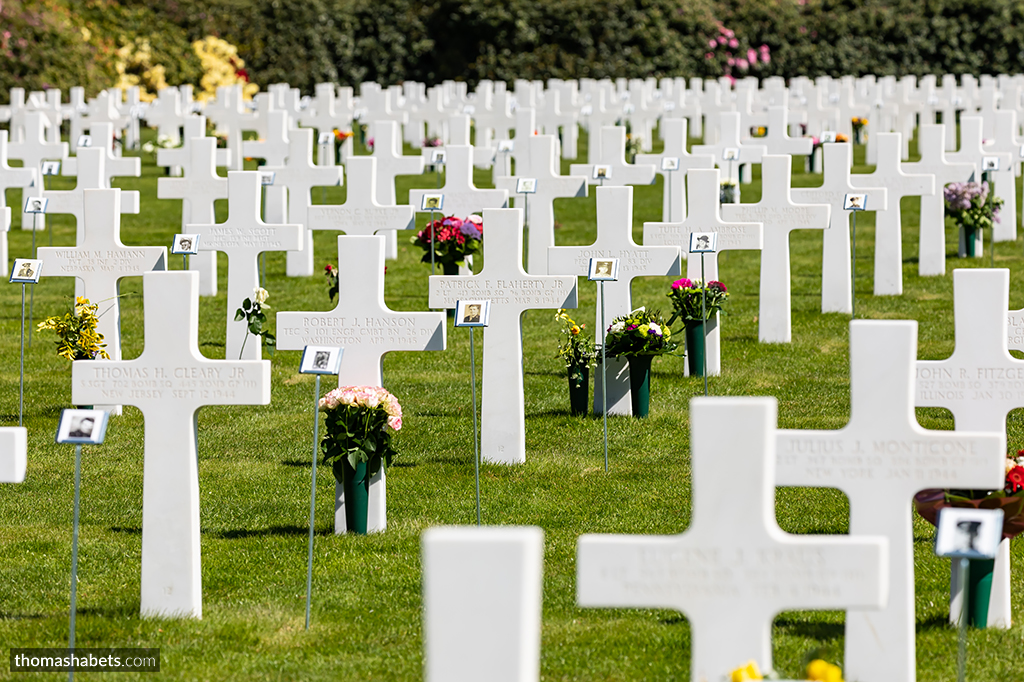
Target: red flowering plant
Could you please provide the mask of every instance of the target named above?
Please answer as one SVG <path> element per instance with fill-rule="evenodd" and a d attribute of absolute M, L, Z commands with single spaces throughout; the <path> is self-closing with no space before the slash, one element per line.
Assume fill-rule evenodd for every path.
<path fill-rule="evenodd" d="M 431 222 L 410 241 L 424 250 L 421 262 L 430 263 L 432 251 L 434 262 L 450 268 L 463 265 L 466 257 L 480 252 L 482 243 L 483 220 L 481 216 L 474 214 L 464 219 L 451 216 Z"/>
<path fill-rule="evenodd" d="M 339 292 L 339 270 L 330 264 L 326 265 L 324 274 L 328 281 L 328 293 L 332 303 Z"/>
<path fill-rule="evenodd" d="M 706 288 L 700 280 L 694 280 L 683 278 L 672 282 L 670 291 L 667 295 L 671 300 L 673 307 L 673 313 L 668 322 L 670 326 L 675 320 L 680 318 L 686 323 L 700 322 L 706 319 L 710 319 L 715 313 L 722 311 L 723 305 L 728 299 L 729 295 L 726 285 L 718 281 L 708 281 Z"/>
<path fill-rule="evenodd" d="M 938 512 L 945 507 L 977 508 L 984 509 L 1002 509 L 1004 513 L 1003 530 L 1003 538 L 1012 538 L 1024 531 L 1024 450 L 1018 450 L 1015 457 L 1007 456 L 1005 480 L 1003 488 L 993 491 L 981 490 L 952 490 L 930 489 L 922 491 L 915 496 L 915 507 L 920 515 L 934 525 L 937 525 Z"/>

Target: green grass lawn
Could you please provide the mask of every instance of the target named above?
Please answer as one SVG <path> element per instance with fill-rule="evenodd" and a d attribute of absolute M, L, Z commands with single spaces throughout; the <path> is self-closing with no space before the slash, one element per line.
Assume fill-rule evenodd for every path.
<path fill-rule="evenodd" d="M 468 332 L 449 328 L 447 352 L 393 353 L 384 360 L 385 384 L 404 404 L 405 426 L 395 439 L 401 455 L 388 475 L 389 528 L 385 534 L 363 537 L 333 535 L 332 477 L 324 467 L 318 482 L 312 630 L 303 630 L 314 377 L 298 374 L 299 352 L 275 353 L 271 405 L 202 409 L 199 434 L 204 616 L 202 620 L 141 620 L 138 615 L 142 511 L 143 419 L 134 407 L 112 420 L 104 446 L 84 448 L 77 646 L 160 647 L 163 678 L 183 680 L 414 680 L 422 678 L 420 532 L 436 524 L 470 524 L 475 521 Z M 554 311 L 536 310 L 523 316 L 527 460 L 523 466 L 482 466 L 483 523 L 541 526 L 545 533 L 542 675 L 545 680 L 688 680 L 690 632 L 686 618 L 671 610 L 577 608 L 575 601 L 575 544 L 581 533 L 673 534 L 685 531 L 690 517 L 689 398 L 704 392 L 702 379 L 683 377 L 681 356 L 654 361 L 650 419 L 610 418 L 610 472 L 603 471 L 602 421 L 570 416 L 565 372 L 555 354 L 558 337 Z M 0 643 L 8 647 L 67 646 L 74 447 L 53 445 L 59 412 L 71 405 L 69 364 L 55 355 L 51 337 L 36 333 L 26 353 L 25 423 L 29 431 L 29 466 L 24 484 L 0 486 Z M 820 314 L 821 232 L 809 230 L 793 233 L 793 343 L 784 346 L 757 343 L 759 253 L 731 251 L 720 258 L 721 278 L 733 292 L 723 324 L 723 374 L 709 381 L 714 395 L 771 395 L 779 400 L 779 427 L 837 429 L 849 420 L 848 315 Z M 920 359 L 944 359 L 953 349 L 952 269 L 987 266 L 989 258 L 957 260 L 955 228 L 947 224 L 947 275 L 917 277 L 917 230 L 903 231 L 904 296 L 872 297 L 873 213 L 858 219 L 857 317 L 918 320 Z M 933 527 L 914 517 L 918 678 L 926 681 L 955 680 L 957 635 L 947 624 L 949 562 L 932 556 Z M 1024 680 L 1024 542 L 1014 542 L 1014 628 L 970 632 L 968 652 L 972 680 Z M 811 649 L 840 664 L 843 656 L 843 612 L 780 613 L 773 627 L 775 666 L 782 675 L 802 677 L 801 661 Z M 848 528 L 849 502 L 838 490 L 779 488 L 776 505 L 779 525 L 793 533 L 845 533 Z M 122 240 L 129 245 L 168 244 L 180 227 L 180 202 L 155 199 L 159 169 L 145 156 L 142 178 L 120 179 L 118 186 L 142 191 L 142 213 L 122 220 Z M 0 411 L 3 425 L 17 425 L 20 286 L 0 287 Z M 325 277 L 287 278 L 284 254 L 272 253 L 265 259 L 271 310 L 330 310 Z M 388 263 L 385 299 L 394 310 L 426 310 L 429 267 L 403 235 L 398 260 Z M 220 257 L 220 296 L 200 300 L 200 351 L 212 358 L 224 357 L 224 310 L 241 302 L 225 300 L 227 262 Z M 557 201 L 557 244 L 590 244 L 595 237 L 595 198 Z M 63 312 L 74 289 L 71 279 L 46 278 L 34 291 L 34 320 Z M 1010 308 L 1024 308 L 1024 240 L 996 245 L 996 265 L 1011 269 Z M 124 358 L 137 357 L 144 347 L 141 295 L 122 300 Z M 640 243 L 643 222 L 661 220 L 661 183 L 635 188 L 634 237 Z M 667 308 L 668 276 L 635 280 L 633 304 Z M 594 328 L 595 288 L 581 280 L 576 318 Z M 336 261 L 334 233 L 316 233 L 316 270 Z M 55 245 L 73 244 L 75 227 L 67 217 L 49 216 Z M 12 257 L 31 254 L 31 232 L 20 230 L 17 217 L 9 238 Z M 942 409 L 918 409 L 922 426 L 952 429 L 952 416 Z M 1024 420 L 1018 410 L 1008 420 L 1009 448 L 1024 448 Z M 412 187 L 435 187 L 436 177 L 400 177 L 399 202 Z M 315 202 L 338 203 L 346 195 L 344 187 L 313 191 Z M 743 201 L 757 201 L 761 181 L 756 171 L 753 184 L 742 186 Z M 917 199 L 903 203 L 904 224 L 917 225 Z M 122 280 L 121 293 L 142 294 L 142 278 Z M 793 186 L 820 185 L 821 177 L 795 173 Z M 19 675 L 27 679 L 63 679 L 63 673 Z M 127 675 L 92 673 L 89 679 L 124 679 Z M 856 172 L 869 172 L 858 146 Z M 477 185 L 488 186 L 489 173 L 477 173 Z M 71 180 L 56 178 L 52 187 L 72 187 Z M 0 679 L 14 678 L 2 664 Z"/>

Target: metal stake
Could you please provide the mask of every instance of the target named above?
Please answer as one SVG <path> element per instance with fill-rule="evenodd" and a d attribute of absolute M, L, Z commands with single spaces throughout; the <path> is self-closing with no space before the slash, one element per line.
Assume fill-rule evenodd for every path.
<path fill-rule="evenodd" d="M 69 648 L 73 654 L 75 646 L 75 631 L 77 588 L 78 542 L 79 534 L 80 500 L 81 456 L 82 444 L 76 444 L 75 451 L 74 494 L 73 529 L 71 576 Z M 73 663 L 69 668 L 69 682 L 73 679 Z"/>
<path fill-rule="evenodd" d="M 707 346 L 707 328 L 706 297 L 707 283 L 705 279 L 705 254 L 701 251 L 701 269 L 702 291 L 702 331 L 704 339 L 703 367 L 704 389 L 705 396 L 708 396 Z"/>
<path fill-rule="evenodd" d="M 431 275 L 435 275 L 435 247 L 436 243 L 435 239 L 436 235 L 436 231 L 434 227 L 434 210 L 431 208 L 429 222 L 430 238 L 431 266 Z"/>
<path fill-rule="evenodd" d="M 473 418 L 474 439 L 475 459 L 474 457 L 475 473 L 476 508 L 477 526 L 481 525 L 480 479 L 480 463 L 479 438 L 477 420 L 475 368 L 474 330 L 470 327 L 471 374 L 471 386 Z"/>
<path fill-rule="evenodd" d="M 37 259 L 36 237 L 37 219 L 38 213 L 33 213 L 32 241 L 33 259 Z M 32 327 L 34 308 L 34 283 L 30 289 L 29 318 L 29 326 Z M 32 336 L 30 335 L 28 339 L 28 347 L 31 348 L 32 344 Z"/>
<path fill-rule="evenodd" d="M 958 645 L 958 682 L 965 682 L 967 632 L 967 624 L 969 604 L 969 597 L 967 587 L 967 581 L 970 563 L 967 558 L 959 558 L 958 580 L 961 597 L 961 610 L 959 622 Z"/>
<path fill-rule="evenodd" d="M 608 443 L 607 386 L 607 377 L 605 347 L 606 333 L 604 281 L 599 281 L 599 290 L 601 301 L 601 323 L 602 333 L 601 356 L 602 380 L 602 403 L 604 438 L 604 457 L 605 471 L 607 472 L 609 467 L 608 460 Z"/>
<path fill-rule="evenodd" d="M 857 211 L 852 211 L 852 219 L 853 229 L 852 238 L 851 291 L 851 317 L 855 320 L 855 307 L 856 291 L 855 287 L 856 277 L 856 235 Z"/>
<path fill-rule="evenodd" d="M 320 374 L 315 374 L 314 412 L 314 433 L 312 459 L 311 490 L 310 518 L 309 527 L 307 574 L 307 586 L 305 620 L 305 629 L 309 631 L 312 578 L 315 512 L 316 487 L 318 444 L 318 430 L 319 420 L 318 405 L 320 389 Z"/>
<path fill-rule="evenodd" d="M 21 315 L 21 340 L 20 363 L 20 383 L 19 406 L 19 426 L 22 426 L 23 422 L 24 398 L 24 360 L 25 338 L 25 289 L 26 285 L 23 282 L 22 286 Z"/>

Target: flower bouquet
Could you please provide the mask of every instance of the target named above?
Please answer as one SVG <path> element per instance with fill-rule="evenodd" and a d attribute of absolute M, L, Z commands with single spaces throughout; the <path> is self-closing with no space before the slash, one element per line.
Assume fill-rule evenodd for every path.
<path fill-rule="evenodd" d="M 70 360 L 89 360 L 97 358 L 109 359 L 103 335 L 97 331 L 98 321 L 97 310 L 99 305 L 91 303 L 86 297 L 77 297 L 73 310 L 62 316 L 52 316 L 37 324 L 37 331 L 51 330 L 57 334 L 57 355 Z"/>
<path fill-rule="evenodd" d="M 557 356 L 562 358 L 566 365 L 568 374 L 571 411 L 574 416 L 584 415 L 587 411 L 589 388 L 589 368 L 595 364 L 596 354 L 594 340 L 582 332 L 587 325 L 577 325 L 566 313 L 564 309 L 560 309 L 555 317 L 562 325 L 563 342 L 559 345 Z"/>
<path fill-rule="evenodd" d="M 868 123 L 868 119 L 861 117 L 852 117 L 851 122 L 853 132 L 854 142 L 856 144 L 863 144 L 863 129 Z"/>
<path fill-rule="evenodd" d="M 738 203 L 738 187 L 736 181 L 730 178 L 723 178 L 720 183 L 720 193 L 719 200 L 721 204 L 731 204 Z"/>
<path fill-rule="evenodd" d="M 641 307 L 624 316 L 615 317 L 607 331 L 605 342 L 605 354 L 610 357 L 625 356 L 629 363 L 633 416 L 646 417 L 649 411 L 650 377 L 650 369 L 653 356 L 672 353 L 679 345 L 671 339 L 671 330 L 659 311 L 649 311 Z"/>
<path fill-rule="evenodd" d="M 977 247 L 981 239 L 980 230 L 993 228 L 995 222 L 1000 222 L 999 210 L 1003 203 L 1002 199 L 994 196 L 987 181 L 980 182 L 950 183 L 943 190 L 947 215 L 953 217 L 960 229 L 961 235 L 960 257 L 973 257 L 980 256 Z"/>
<path fill-rule="evenodd" d="M 723 311 L 723 304 L 728 300 L 729 294 L 725 285 L 718 281 L 709 281 L 705 287 L 701 281 L 683 278 L 673 282 L 668 296 L 672 302 L 673 312 L 669 324 L 680 318 L 684 321 L 688 368 L 691 376 L 703 376 L 705 347 L 704 340 L 704 321 L 712 319 L 715 314 Z"/>
<path fill-rule="evenodd" d="M 930 489 L 923 490 L 915 495 L 914 500 L 916 511 L 931 524 L 937 525 L 939 513 L 945 507 L 988 509 L 1002 509 L 1004 514 L 1002 533 L 1004 540 L 1009 540 L 1024 532 L 1024 450 L 1018 450 L 1015 457 L 1007 456 L 1005 463 L 1004 487 L 995 491 L 978 490 L 952 490 Z M 971 578 L 969 582 L 969 624 L 984 628 L 988 620 L 989 591 L 992 587 L 993 560 L 971 560 Z M 1004 583 L 1002 589 L 1009 591 L 1009 583 Z M 978 574 L 984 577 L 976 580 Z"/>
<path fill-rule="evenodd" d="M 463 265 L 466 257 L 481 252 L 483 221 L 481 216 L 474 214 L 464 219 L 451 216 L 431 222 L 411 239 L 411 243 L 423 249 L 424 253 L 421 262 L 428 263 L 435 262 L 441 265 L 445 275 L 457 275 L 459 267 Z"/>
<path fill-rule="evenodd" d="M 370 481 L 383 469 L 390 465 L 393 457 L 397 453 L 392 443 L 392 432 L 402 428 L 402 409 L 396 398 L 385 389 L 373 386 L 345 386 L 329 391 L 319 402 L 319 410 L 325 413 L 326 435 L 320 443 L 324 463 L 332 466 L 335 478 L 344 490 L 346 526 L 351 532 L 366 534 Z"/>

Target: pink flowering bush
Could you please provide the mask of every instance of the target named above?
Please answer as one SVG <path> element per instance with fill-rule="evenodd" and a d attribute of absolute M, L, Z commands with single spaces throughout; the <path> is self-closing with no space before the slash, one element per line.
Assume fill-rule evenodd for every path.
<path fill-rule="evenodd" d="M 683 278 L 673 282 L 668 296 L 673 304 L 673 313 L 667 324 L 671 324 L 677 319 L 682 318 L 684 322 L 701 321 L 709 319 L 716 313 L 722 311 L 723 305 L 729 296 L 727 288 L 722 282 L 711 280 L 705 288 L 699 280 L 694 280 Z M 703 303 L 704 307 L 702 312 L 702 296 L 707 296 Z"/>
<path fill-rule="evenodd" d="M 988 181 L 983 182 L 949 183 L 943 190 L 946 207 L 946 215 L 953 217 L 956 222 L 969 230 L 982 229 L 989 229 L 993 227 L 994 222 L 1000 222 L 999 213 L 1003 200 L 990 193 Z"/>
<path fill-rule="evenodd" d="M 765 43 L 756 48 L 748 45 L 732 30 L 719 23 L 718 28 L 718 35 L 707 40 L 708 50 L 705 54 L 705 62 L 714 76 L 723 75 L 734 82 L 737 77 L 742 77 L 752 74 L 756 75 L 762 68 L 771 62 L 770 48 Z"/>
<path fill-rule="evenodd" d="M 431 222 L 410 241 L 424 250 L 421 262 L 431 263 L 431 250 L 433 249 L 435 262 L 442 265 L 446 264 L 463 265 L 466 256 L 480 252 L 482 241 L 483 220 L 481 216 L 474 214 L 464 219 L 451 216 Z"/>
<path fill-rule="evenodd" d="M 319 400 L 319 410 L 325 413 L 326 423 L 326 435 L 321 442 L 324 463 L 332 465 L 345 457 L 353 468 L 361 462 L 368 462 L 367 473 L 371 477 L 377 473 L 382 466 L 387 467 L 397 452 L 392 443 L 392 432 L 402 428 L 402 409 L 397 399 L 384 388 L 372 386 L 343 386 L 329 392 Z"/>

